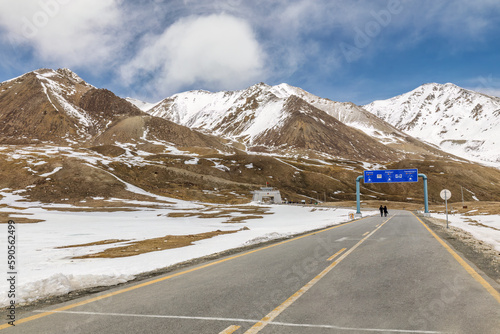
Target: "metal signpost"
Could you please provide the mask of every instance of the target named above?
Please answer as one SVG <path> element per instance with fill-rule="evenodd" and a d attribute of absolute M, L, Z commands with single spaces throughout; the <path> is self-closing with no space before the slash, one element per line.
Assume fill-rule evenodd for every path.
<path fill-rule="evenodd" d="M 360 181 L 364 179 L 364 183 L 389 183 L 412 182 L 418 182 L 418 178 L 421 177 L 424 181 L 424 204 L 425 210 L 424 215 L 429 217 L 428 202 L 427 177 L 425 174 L 418 174 L 418 169 L 401 169 L 399 170 L 378 170 L 364 171 L 363 176 L 358 176 L 356 180 L 356 195 L 357 209 L 356 216 L 361 218 L 360 205 Z"/>
<path fill-rule="evenodd" d="M 443 189 L 440 193 L 440 197 L 444 200 L 445 200 L 446 215 L 447 229 L 448 227 L 448 215 L 447 200 L 451 198 L 451 193 L 448 189 Z"/>

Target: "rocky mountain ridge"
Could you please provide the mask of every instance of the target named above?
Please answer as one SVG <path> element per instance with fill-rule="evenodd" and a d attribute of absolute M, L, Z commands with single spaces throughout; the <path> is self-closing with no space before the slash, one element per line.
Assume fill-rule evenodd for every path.
<path fill-rule="evenodd" d="M 439 191 L 445 186 L 453 192 L 462 185 L 472 199 L 493 200 L 500 198 L 500 171 L 464 161 L 411 137 L 358 106 L 319 98 L 298 88 L 287 85 L 269 86 L 261 83 L 242 91 L 213 93 L 201 91 L 181 93 L 162 101 L 151 109 L 142 104 L 147 113 L 131 103 L 136 101 L 122 99 L 110 91 L 89 85 L 70 70 L 41 69 L 0 84 L 0 189 L 9 188 L 30 200 L 84 205 L 91 202 L 99 204 L 102 198 L 123 198 L 144 199 L 141 189 L 154 194 L 190 200 L 210 202 L 245 203 L 252 197 L 250 192 L 269 182 L 281 190 L 283 197 L 295 200 L 350 200 L 354 198 L 354 180 L 366 169 L 416 168 L 430 177 L 430 199 L 438 199 Z M 361 198 L 422 201 L 422 188 L 396 184 L 392 185 L 363 185 Z M 461 177 L 461 185 L 455 181 Z"/>
<path fill-rule="evenodd" d="M 153 117 L 106 89 L 99 89 L 87 83 L 69 69 L 40 69 L 0 84 L 0 143 L 9 144 L 48 143 L 69 145 L 91 146 L 95 144 L 113 144 L 118 141 L 123 143 L 134 142 L 164 142 L 172 145 L 202 147 L 225 151 L 225 146 L 213 137 L 202 134 L 164 119 Z"/>
<path fill-rule="evenodd" d="M 193 91 L 177 94 L 158 103 L 149 109 L 144 109 L 148 114 L 166 119 L 202 132 L 216 135 L 244 145 L 250 151 L 254 150 L 283 153 L 288 150 L 290 154 L 304 154 L 305 145 L 296 145 L 301 141 L 310 143 L 306 149 L 314 156 L 325 154 L 330 156 L 371 160 L 376 159 L 387 159 L 389 154 L 393 156 L 413 155 L 415 157 L 447 155 L 434 147 L 421 143 L 360 107 L 350 103 L 344 103 L 318 97 L 299 88 L 284 84 L 273 86 L 260 83 L 243 90 L 211 93 L 206 91 Z M 296 120 L 291 119 L 313 114 L 314 121 L 308 122 L 309 136 L 314 132 L 324 132 L 324 125 L 332 122 L 331 117 L 345 126 L 341 128 L 350 134 L 336 133 L 339 138 L 350 138 L 350 143 L 344 142 L 344 150 L 332 149 L 330 141 L 316 140 L 320 137 L 309 137 L 303 132 L 294 132 L 303 139 L 297 141 L 287 138 L 287 143 L 280 139 L 283 133 L 291 133 L 285 126 L 295 126 Z M 301 100 L 302 110 L 290 110 L 290 99 L 296 101 Z M 375 150 L 379 150 L 379 154 L 372 155 Z M 291 141 L 296 143 L 292 146 L 288 145 Z M 332 132 L 333 127 L 326 127 Z M 142 102 L 135 103 L 144 106 Z"/>
<path fill-rule="evenodd" d="M 430 83 L 421 86 L 409 92 L 387 100 L 376 101 L 364 106 L 364 108 L 399 129 L 419 139 L 438 146 L 443 150 L 462 157 L 480 162 L 493 163 L 500 167 L 500 151 L 497 147 L 500 143 L 500 98 L 487 95 L 462 88 L 450 83 L 444 84 Z"/>

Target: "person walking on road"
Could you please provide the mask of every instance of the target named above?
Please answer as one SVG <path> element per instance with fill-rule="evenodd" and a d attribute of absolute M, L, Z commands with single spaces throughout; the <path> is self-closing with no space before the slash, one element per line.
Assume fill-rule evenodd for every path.
<path fill-rule="evenodd" d="M 380 211 L 381 217 L 383 217 L 384 209 L 382 205 L 381 205 L 379 209 Z"/>
<path fill-rule="evenodd" d="M 386 205 L 385 207 L 384 205 L 383 210 L 385 216 L 386 218 L 388 214 L 388 210 Z"/>

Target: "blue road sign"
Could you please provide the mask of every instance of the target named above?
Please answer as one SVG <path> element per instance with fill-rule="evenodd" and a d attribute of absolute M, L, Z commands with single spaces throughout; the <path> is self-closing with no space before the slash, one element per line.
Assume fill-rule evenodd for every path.
<path fill-rule="evenodd" d="M 386 183 L 409 182 L 418 182 L 418 169 L 401 169 L 399 170 L 382 170 L 364 171 L 364 183 Z"/>

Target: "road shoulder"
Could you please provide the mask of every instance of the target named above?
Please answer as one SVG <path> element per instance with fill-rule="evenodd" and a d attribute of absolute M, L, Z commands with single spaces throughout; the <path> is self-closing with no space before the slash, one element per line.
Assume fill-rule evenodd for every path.
<path fill-rule="evenodd" d="M 428 227 L 432 230 L 442 239 L 452 246 L 456 252 L 475 265 L 489 277 L 499 284 L 500 284 L 500 253 L 490 245 L 473 237 L 472 234 L 461 229 L 453 226 L 446 227 L 446 221 L 435 218 L 424 217 L 419 214 L 419 218 L 425 222 Z"/>

